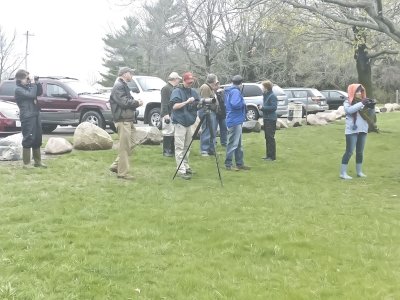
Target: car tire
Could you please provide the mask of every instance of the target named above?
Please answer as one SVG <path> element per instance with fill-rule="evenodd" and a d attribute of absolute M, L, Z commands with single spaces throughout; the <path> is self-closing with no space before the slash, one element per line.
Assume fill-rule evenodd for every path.
<path fill-rule="evenodd" d="M 88 111 L 84 113 L 81 119 L 81 122 L 88 122 L 93 124 L 99 127 L 104 129 L 105 127 L 105 122 L 102 115 L 99 112 L 95 111 Z"/>
<path fill-rule="evenodd" d="M 259 119 L 259 115 L 258 110 L 254 107 L 247 107 L 246 115 L 246 119 L 249 121 L 253 120 L 257 121 Z"/>
<path fill-rule="evenodd" d="M 54 124 L 42 124 L 42 131 L 44 134 L 48 134 L 52 132 L 56 129 L 58 125 Z"/>
<path fill-rule="evenodd" d="M 148 118 L 149 122 L 149 125 L 152 126 L 156 127 L 159 129 L 161 129 L 161 113 L 160 108 L 152 108 L 154 109 L 150 110 Z"/>

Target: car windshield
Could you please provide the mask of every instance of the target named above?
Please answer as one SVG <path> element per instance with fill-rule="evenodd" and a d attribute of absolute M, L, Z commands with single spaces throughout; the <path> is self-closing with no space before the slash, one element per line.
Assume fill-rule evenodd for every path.
<path fill-rule="evenodd" d="M 138 77 L 137 80 L 141 87 L 143 91 L 160 91 L 166 84 L 162 79 L 155 77 Z"/>
<path fill-rule="evenodd" d="M 88 84 L 85 83 L 77 80 L 72 80 L 74 81 L 66 81 L 65 84 L 66 84 L 74 91 L 79 95 L 88 94 L 95 94 L 100 93 L 96 89 Z"/>
<path fill-rule="evenodd" d="M 314 96 L 320 97 L 324 97 L 320 91 L 316 89 L 311 89 L 312 92 Z"/>

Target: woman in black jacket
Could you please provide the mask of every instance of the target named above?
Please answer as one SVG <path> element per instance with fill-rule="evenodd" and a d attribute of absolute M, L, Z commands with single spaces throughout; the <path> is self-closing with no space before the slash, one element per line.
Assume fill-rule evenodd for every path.
<path fill-rule="evenodd" d="M 40 147 L 42 144 L 42 130 L 40 116 L 40 111 L 36 98 L 42 94 L 42 86 L 38 81 L 39 77 L 35 77 L 33 85 L 30 81 L 29 74 L 26 70 L 19 69 L 15 76 L 16 80 L 15 99 L 20 111 L 20 117 L 22 128 L 22 132 L 23 138 L 22 142 L 23 150 L 23 168 L 30 168 L 31 156 L 31 148 L 34 160 L 34 167 L 46 168 L 47 166 L 41 162 L 41 156 Z"/>

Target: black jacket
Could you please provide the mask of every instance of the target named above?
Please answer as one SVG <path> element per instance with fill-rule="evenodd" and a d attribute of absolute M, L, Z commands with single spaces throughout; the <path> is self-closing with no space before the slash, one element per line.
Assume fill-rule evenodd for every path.
<path fill-rule="evenodd" d="M 37 103 L 37 96 L 41 95 L 43 91 L 42 86 L 40 83 L 31 84 L 27 85 L 23 85 L 17 82 L 17 86 L 15 90 L 15 99 L 20 111 L 20 121 L 30 118 L 38 116 L 40 112 L 40 109 Z"/>
<path fill-rule="evenodd" d="M 125 81 L 119 78 L 114 85 L 110 97 L 110 101 L 113 118 L 114 123 L 115 122 L 130 121 L 134 122 L 136 115 L 135 109 L 139 106 L 139 102 L 133 99 L 130 93 L 130 90 L 128 86 Z"/>
<path fill-rule="evenodd" d="M 174 86 L 173 86 L 168 82 L 161 90 L 161 117 L 163 117 L 166 115 L 171 115 L 171 111 L 172 109 L 170 105 L 170 97 L 174 88 Z"/>

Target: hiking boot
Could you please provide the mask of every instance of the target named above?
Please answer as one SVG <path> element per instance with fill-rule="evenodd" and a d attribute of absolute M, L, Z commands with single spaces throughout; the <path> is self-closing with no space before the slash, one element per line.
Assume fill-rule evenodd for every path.
<path fill-rule="evenodd" d="M 134 177 L 130 175 L 126 175 L 124 176 L 117 176 L 118 179 L 130 180 L 134 180 Z"/>
<path fill-rule="evenodd" d="M 252 168 L 250 167 L 245 165 L 244 165 L 237 166 L 237 169 L 240 170 L 249 170 Z"/>
<path fill-rule="evenodd" d="M 187 173 L 178 173 L 178 176 L 183 179 L 185 180 L 189 180 L 191 179 L 191 175 Z"/>
<path fill-rule="evenodd" d="M 239 171 L 239 169 L 233 166 L 227 166 L 224 168 L 228 171 Z"/>
<path fill-rule="evenodd" d="M 165 151 L 164 153 L 163 151 L 163 156 L 168 157 L 173 157 L 174 156 L 172 152 L 170 151 Z"/>

